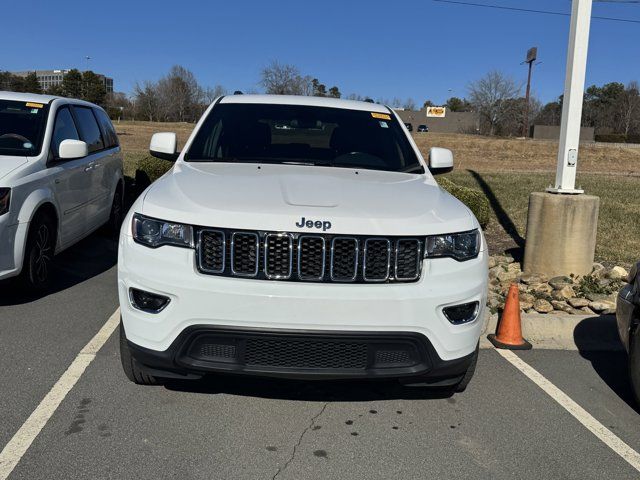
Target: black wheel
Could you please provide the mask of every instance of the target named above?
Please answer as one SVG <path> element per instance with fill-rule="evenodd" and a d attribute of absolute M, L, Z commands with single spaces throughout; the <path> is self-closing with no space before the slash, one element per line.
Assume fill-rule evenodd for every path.
<path fill-rule="evenodd" d="M 48 287 L 51 273 L 51 267 L 55 249 L 56 229 L 55 222 L 44 214 L 37 214 L 32 221 L 28 233 L 24 261 L 21 275 L 21 279 L 24 285 L 31 290 L 42 291 Z"/>
<path fill-rule="evenodd" d="M 120 354 L 122 366 L 125 374 L 130 381 L 140 385 L 156 385 L 160 383 L 156 377 L 146 374 L 138 365 L 132 356 L 128 345 L 124 329 L 121 320 L 119 333 L 120 335 Z"/>
<path fill-rule="evenodd" d="M 479 345 L 478 345 L 473 355 L 472 360 L 464 376 L 457 385 L 453 389 L 455 393 L 459 393 L 464 391 L 467 387 L 471 380 L 475 372 L 478 357 L 479 353 Z"/>
<path fill-rule="evenodd" d="M 636 326 L 629 340 L 629 357 L 628 362 L 629 376 L 631 387 L 636 403 L 640 406 L 640 327 Z"/>
<path fill-rule="evenodd" d="M 124 198 L 122 185 L 120 183 L 116 189 L 110 212 L 110 216 L 106 227 L 109 234 L 118 237 L 124 216 Z"/>

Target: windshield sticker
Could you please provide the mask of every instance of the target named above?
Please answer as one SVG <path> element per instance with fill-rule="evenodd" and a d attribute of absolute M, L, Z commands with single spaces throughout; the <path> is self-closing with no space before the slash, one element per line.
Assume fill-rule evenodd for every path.
<path fill-rule="evenodd" d="M 26 107 L 36 108 L 38 109 L 43 108 L 44 105 L 40 103 L 27 102 L 26 105 Z"/>
<path fill-rule="evenodd" d="M 36 108 L 32 108 L 30 111 L 31 114 L 36 114 L 40 111 Z"/>
<path fill-rule="evenodd" d="M 383 128 L 388 128 L 388 123 L 384 121 L 379 121 L 380 126 Z"/>
<path fill-rule="evenodd" d="M 379 113 L 375 112 L 371 112 L 371 115 L 373 118 L 385 120 L 391 120 L 391 116 L 387 114 Z"/>

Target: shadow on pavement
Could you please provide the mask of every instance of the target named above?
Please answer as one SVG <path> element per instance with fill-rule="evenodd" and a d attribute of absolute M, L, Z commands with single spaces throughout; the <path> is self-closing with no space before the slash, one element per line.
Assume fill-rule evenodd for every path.
<path fill-rule="evenodd" d="M 619 339 L 616 325 L 615 316 L 596 316 L 584 319 L 574 328 L 574 340 L 581 356 L 590 361 L 595 371 L 600 377 L 615 394 L 637 412 L 640 413 L 640 407 L 635 403 L 629 382 L 628 361 L 627 353 Z"/>
<path fill-rule="evenodd" d="M 186 381 L 174 380 L 164 384 L 165 388 L 174 391 L 208 394 L 225 394 L 284 400 L 328 402 L 343 402 L 389 400 L 399 399 L 410 400 L 441 399 L 452 397 L 451 389 L 438 389 L 415 386 L 404 386 L 395 381 L 387 380 L 372 380 L 313 381 L 291 380 L 242 376 L 212 375 L 197 381 Z"/>
<path fill-rule="evenodd" d="M 117 240 L 99 231 L 84 239 L 55 257 L 52 267 L 52 277 L 48 290 L 36 294 L 28 291 L 13 278 L 0 283 L 0 306 L 6 306 L 23 304 L 31 302 L 74 286 L 98 275 L 112 268 L 117 262 Z"/>

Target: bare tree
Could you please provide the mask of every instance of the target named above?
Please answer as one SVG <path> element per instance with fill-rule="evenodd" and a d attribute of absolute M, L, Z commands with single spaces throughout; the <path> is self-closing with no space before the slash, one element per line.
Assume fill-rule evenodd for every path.
<path fill-rule="evenodd" d="M 149 81 L 146 81 L 141 85 L 137 83 L 134 88 L 134 93 L 136 116 L 139 116 L 149 121 L 159 121 L 161 114 L 160 98 L 157 86 L 157 84 Z"/>
<path fill-rule="evenodd" d="M 313 94 L 313 79 L 308 76 L 302 76 L 296 66 L 289 64 L 283 64 L 274 60 L 267 66 L 262 69 L 260 83 L 265 88 L 266 93 L 284 95 L 309 95 Z"/>
<path fill-rule="evenodd" d="M 640 127 L 640 88 L 637 81 L 631 81 L 621 96 L 620 101 L 620 110 L 622 127 L 621 130 L 625 135 L 628 135 Z"/>
<path fill-rule="evenodd" d="M 416 110 L 416 105 L 415 101 L 411 98 L 408 98 L 404 103 L 403 108 L 407 110 Z"/>
<path fill-rule="evenodd" d="M 223 95 L 227 93 L 226 89 L 220 85 L 216 85 L 213 87 L 207 87 L 203 89 L 202 93 L 203 101 L 207 106 L 211 104 L 214 100 Z"/>
<path fill-rule="evenodd" d="M 492 135 L 496 133 L 496 128 L 506 116 L 510 113 L 510 109 L 514 106 L 509 100 L 519 97 L 521 89 L 511 78 L 498 71 L 495 70 L 490 72 L 484 77 L 474 83 L 470 84 L 468 88 L 469 92 L 469 99 L 479 113 L 482 119 L 488 128 L 488 133 Z"/>
<path fill-rule="evenodd" d="M 168 74 L 158 82 L 158 89 L 162 102 L 162 107 L 164 111 L 165 120 L 175 119 L 181 122 L 191 121 L 195 120 L 200 110 L 199 106 L 203 103 L 203 92 L 192 72 L 181 66 L 177 65 L 172 67 Z"/>

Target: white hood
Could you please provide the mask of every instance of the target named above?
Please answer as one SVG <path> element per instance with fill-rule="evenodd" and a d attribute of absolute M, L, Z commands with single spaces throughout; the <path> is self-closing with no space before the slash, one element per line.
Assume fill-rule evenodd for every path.
<path fill-rule="evenodd" d="M 172 171 L 154 183 L 146 194 L 141 213 L 151 217 L 195 225 L 228 228 L 279 231 L 322 232 L 322 229 L 295 226 L 302 219 L 332 223 L 326 233 L 339 234 L 386 235 L 422 235 L 470 230 L 477 227 L 477 222 L 464 205 L 443 190 L 428 176 L 422 175 L 339 168 L 283 165 L 179 162 Z"/>
<path fill-rule="evenodd" d="M 14 170 L 27 162 L 27 158 L 23 156 L 4 156 L 0 155 L 0 180 Z"/>

